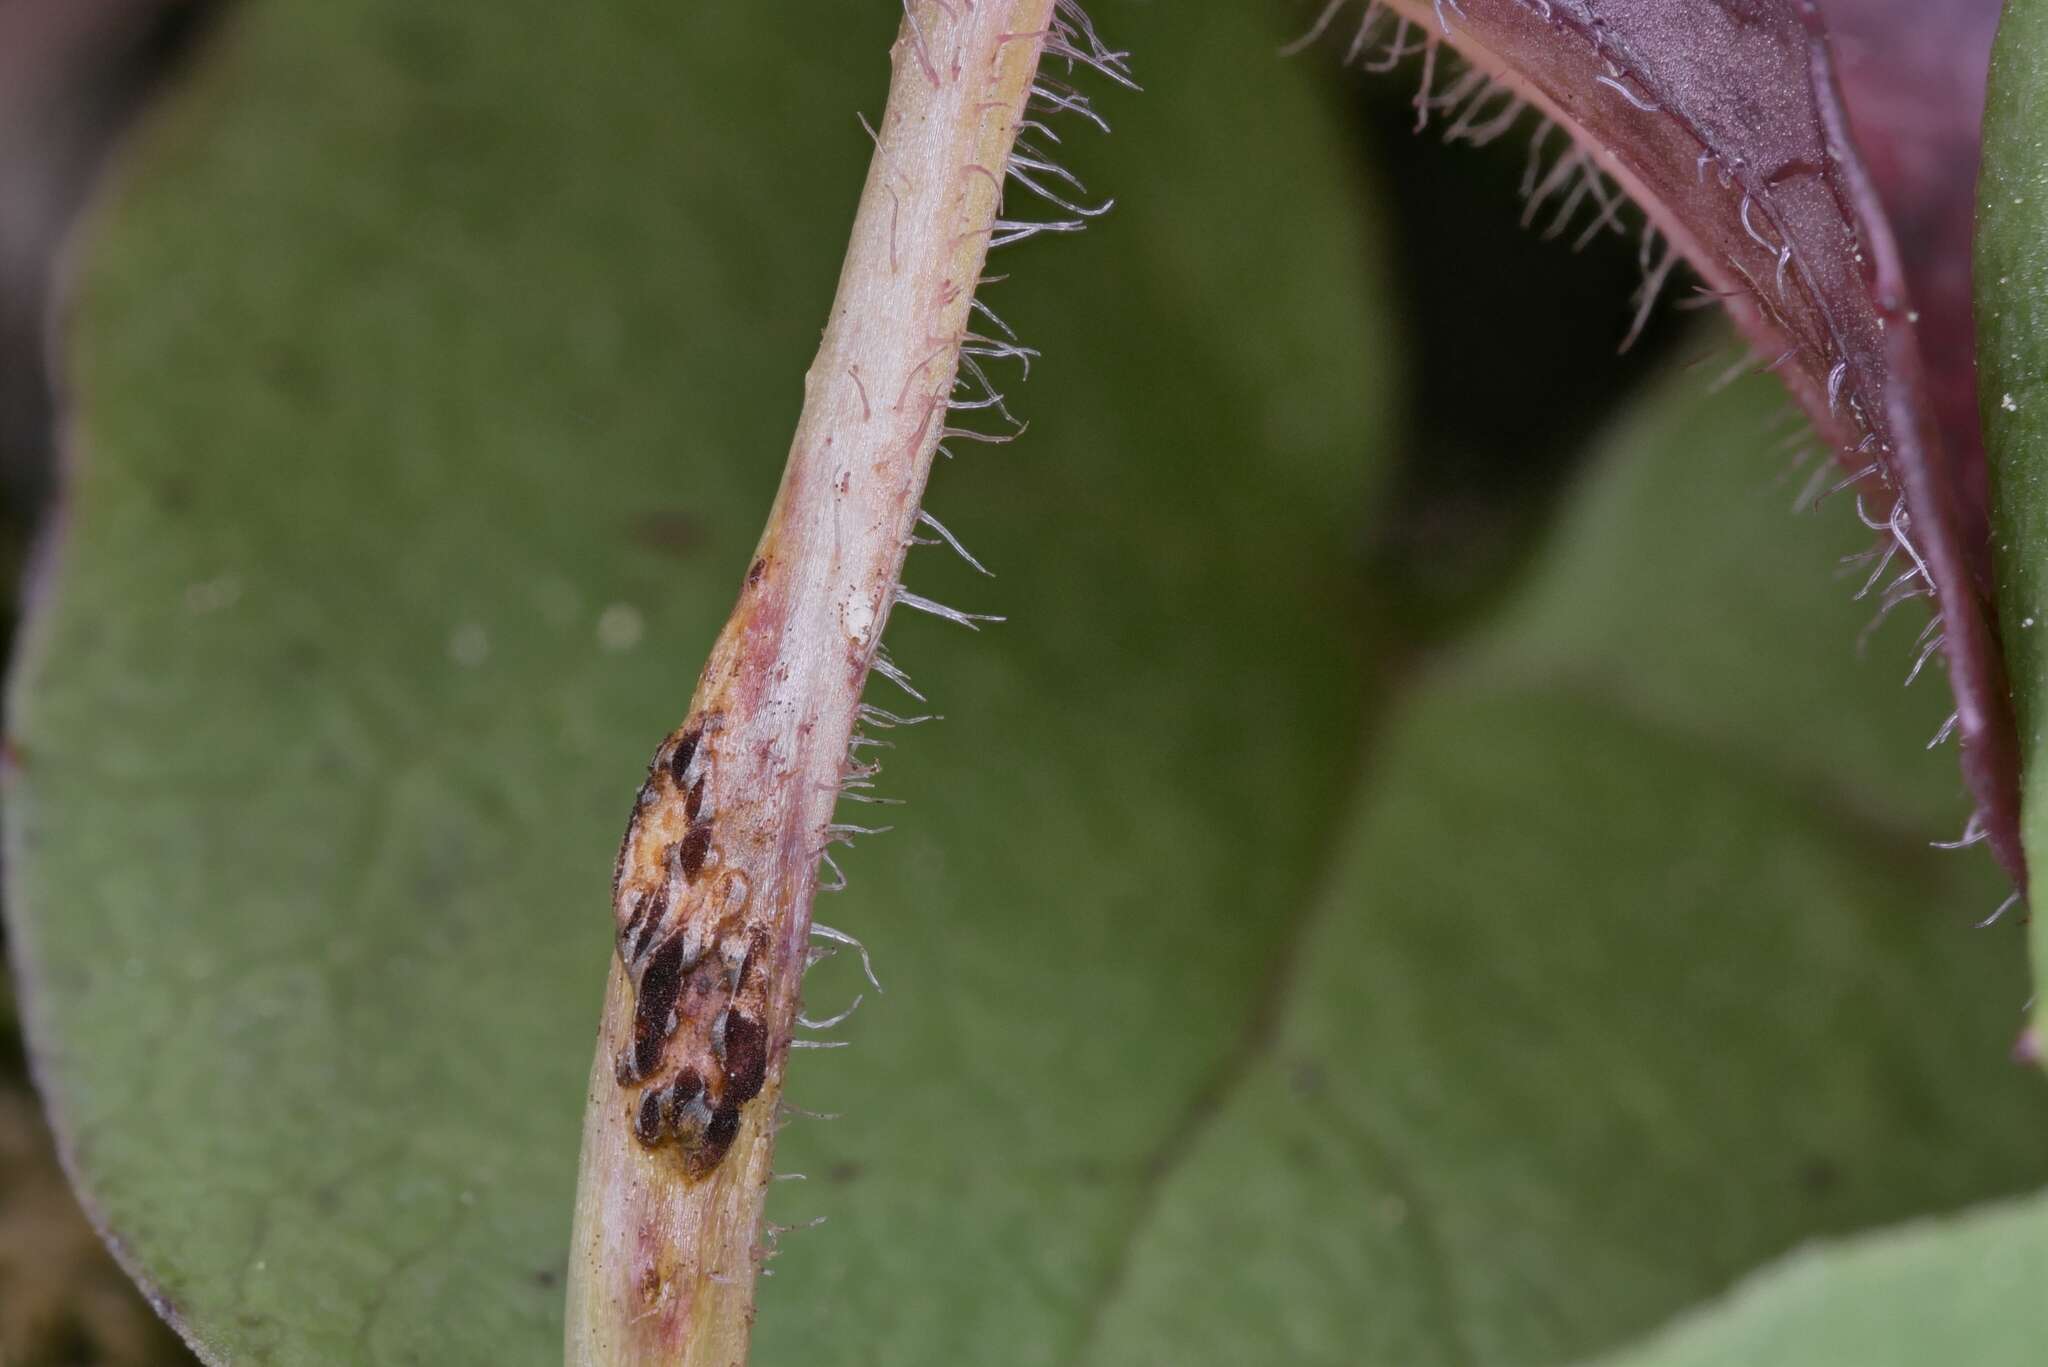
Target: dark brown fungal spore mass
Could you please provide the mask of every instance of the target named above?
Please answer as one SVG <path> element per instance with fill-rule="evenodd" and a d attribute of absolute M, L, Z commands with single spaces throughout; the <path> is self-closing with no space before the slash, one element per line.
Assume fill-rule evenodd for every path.
<path fill-rule="evenodd" d="M 635 914 L 639 924 L 630 949 L 629 961 L 636 961 L 645 955 L 655 935 L 667 919 L 669 903 L 669 887 L 664 883 L 651 893 L 643 896 L 640 907 Z"/>
<path fill-rule="evenodd" d="M 686 774 L 695 758 L 702 736 L 701 724 L 688 728 L 677 742 L 670 758 L 670 772 L 678 788 L 687 787 Z"/>
<path fill-rule="evenodd" d="M 765 1082 L 767 1055 L 767 1034 L 762 1024 L 748 1017 L 735 1014 L 728 1018 L 725 1043 L 726 1101 L 737 1105 L 751 1100 L 760 1094 Z"/>
<path fill-rule="evenodd" d="M 678 1125 L 682 1123 L 676 1114 L 700 1096 L 704 1090 L 703 1080 L 694 1069 L 684 1068 L 668 1089 L 668 1106 L 671 1113 L 671 1123 Z"/>
<path fill-rule="evenodd" d="M 710 822 L 700 822 L 692 825 L 681 844 L 677 859 L 686 881 L 694 882 L 701 872 L 711 848 L 712 828 Z"/>
<path fill-rule="evenodd" d="M 704 1135 L 704 1150 L 708 1158 L 706 1169 L 713 1167 L 721 1160 L 736 1136 L 739 1126 L 739 1109 L 737 1104 L 727 1103 L 719 1108 L 713 1115 Z"/>
<path fill-rule="evenodd" d="M 684 983 L 684 939 L 677 933 L 661 944 L 649 960 L 640 982 L 635 1009 L 632 1077 L 644 1078 L 655 1069 L 666 1040 L 672 1032 L 669 1023 Z"/>
<path fill-rule="evenodd" d="M 635 1118 L 635 1135 L 644 1143 L 651 1144 L 659 1140 L 662 1124 L 660 1094 L 651 1089 L 642 1094 Z"/>
<path fill-rule="evenodd" d="M 618 1052 L 613 1074 L 629 1092 L 630 1127 L 641 1145 L 672 1153 L 687 1179 L 700 1180 L 717 1169 L 744 1124 L 743 1108 L 765 1091 L 773 1051 L 766 1020 L 769 935 L 749 914 L 748 882 L 739 870 L 724 872 L 716 837 L 716 714 L 693 716 L 656 750 L 621 847 L 613 886 L 618 951 L 634 992 L 629 1037 Z"/>
<path fill-rule="evenodd" d="M 751 931 L 746 954 L 735 959 L 729 939 L 686 963 L 681 931 L 662 943 L 648 961 L 635 1005 L 633 1045 L 620 1058 L 616 1076 L 622 1085 L 645 1084 L 634 1105 L 634 1132 L 643 1144 L 656 1148 L 672 1140 L 679 1148 L 686 1173 L 698 1179 L 716 1168 L 738 1132 L 741 1108 L 764 1091 L 769 1061 L 769 1032 L 757 1016 L 734 1005 L 749 982 L 759 991 L 758 975 L 748 971 L 762 936 Z M 677 1051 L 672 1079 L 659 1078 L 666 1053 Z"/>

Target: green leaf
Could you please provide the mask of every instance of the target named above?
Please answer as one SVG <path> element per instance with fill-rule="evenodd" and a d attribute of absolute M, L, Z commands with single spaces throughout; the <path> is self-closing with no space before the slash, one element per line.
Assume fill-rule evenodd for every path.
<path fill-rule="evenodd" d="M 8 891 L 40 1072 L 87 1198 L 128 1258 L 211 1355 L 237 1361 L 540 1362 L 555 1358 L 582 1088 L 609 944 L 608 867 L 648 752 L 676 720 L 768 506 L 868 144 L 854 111 L 878 106 L 895 16 L 878 9 L 307 3 L 253 7 L 148 139 L 92 254 L 75 347 L 83 423 L 63 549 L 16 676 Z M 930 506 L 1002 577 L 984 582 L 939 549 L 912 556 L 914 588 L 1015 619 L 976 638 L 903 621 L 890 647 L 952 721 L 897 734 L 883 791 L 910 799 L 894 834 L 841 857 L 855 887 L 821 916 L 867 939 L 889 991 L 855 1020 L 850 1051 L 797 1056 L 791 1099 L 847 1118 L 787 1134 L 785 1221 L 831 1209 L 836 1225 L 789 1241 L 813 1265 L 766 1283 L 764 1362 L 863 1328 L 917 1361 L 966 1361 L 997 1340 L 1017 1362 L 1059 1357 L 1144 1191 L 1148 1163 L 1244 1028 L 1328 838 L 1364 702 L 1347 541 L 1387 431 L 1373 238 L 1334 117 L 1302 65 L 1241 62 L 1274 36 L 1234 13 L 1190 29 L 1151 9 L 1113 16 L 1171 79 L 1113 114 L 1114 139 L 1068 138 L 1076 170 L 1110 193 L 1147 186 L 1089 238 L 1017 248 L 990 300 L 1045 356 L 1013 401 L 1037 421 L 1015 448 L 968 448 L 936 481 Z M 859 980 L 843 960 L 812 978 L 812 1000 L 833 1011 Z"/>
<path fill-rule="evenodd" d="M 912 555 L 914 589 L 1011 620 L 972 638 L 925 619 L 897 622 L 890 648 L 948 721 L 891 734 L 892 832 L 840 857 L 853 885 L 818 915 L 867 940 L 884 983 L 831 1052 L 797 1055 L 791 1099 L 842 1119 L 789 1124 L 770 1215 L 791 1226 L 761 1297 L 758 1362 L 1535 1362 L 1603 1350 L 1801 1242 L 2040 1184 L 2044 1098 L 2003 1056 L 2025 991 L 2007 938 L 1961 930 L 1997 900 L 1987 865 L 1923 848 L 1964 810 L 1948 759 L 1920 753 L 1943 704 L 1897 688 L 1912 627 L 1888 626 L 1858 662 L 1859 607 L 1826 570 L 1862 540 L 1845 507 L 1800 523 L 1760 453 L 1776 392 L 1764 378 L 1708 395 L 1709 369 L 1674 376 L 1608 441 L 1533 574 L 1485 632 L 1428 659 L 1405 655 L 1356 553 L 1382 468 L 1401 451 L 1378 229 L 1332 92 L 1243 12 L 1109 1 L 1095 14 L 1150 87 L 1103 100 L 1118 133 L 1068 142 L 1074 168 L 1120 207 L 1087 236 L 1019 247 L 988 299 L 1044 356 L 1011 401 L 1035 421 L 1023 441 L 942 466 L 929 505 L 1001 577 L 985 581 L 937 548 Z M 678 714 L 767 508 L 867 148 L 852 111 L 879 105 L 891 8 L 277 2 L 249 9 L 143 144 L 89 254 L 74 356 L 81 417 L 66 525 L 14 679 L 6 900 L 36 1065 L 84 1194 L 131 1264 L 211 1357 L 237 1361 L 554 1361 L 580 1101 L 610 936 L 605 880 L 642 764 Z M 860 987 L 845 957 L 806 982 L 816 1012 L 834 1011 Z"/>
<path fill-rule="evenodd" d="M 1987 1367 L 2038 1362 L 2048 1338 L 2048 1312 L 2038 1291 L 2048 1273 L 2048 1197 L 2038 1195 L 1799 1252 L 1753 1276 L 1725 1301 L 1694 1314 L 1642 1345 L 1605 1360 L 1612 1367 L 1833 1367 L 1904 1367 L 1936 1361 L 1966 1361 Z M 2048 74 L 2039 57 L 2048 47 L 2048 5 L 2010 0 L 2000 31 L 1989 86 L 1975 266 L 1981 402 L 1990 465 L 1999 613 L 2020 727 L 2024 772 L 2023 835 L 2032 868 L 2048 867 L 2048 795 L 2042 738 L 2048 659 L 2041 645 L 2048 626 L 2048 464 L 2048 389 L 2040 379 L 2048 350 L 2048 195 Z M 2037 920 L 2031 929 L 2037 980 L 2048 938 Z"/>
<path fill-rule="evenodd" d="M 1936 1362 L 1967 1362 L 1973 1367 L 2026 1367 L 2039 1362 L 2048 1333 L 2048 1309 L 2038 1291 L 2048 1275 L 2048 1197 L 2036 1196 L 1947 1218 L 1920 1221 L 1896 1231 L 1802 1251 L 1754 1276 L 1723 1304 L 1683 1322 L 1646 1346 L 1605 1360 L 1612 1367 L 1917 1367 Z"/>
<path fill-rule="evenodd" d="M 1988 89 L 1975 261 L 1980 401 L 1989 466 L 1999 616 L 2019 727 L 2022 768 L 2022 833 L 2031 867 L 2048 868 L 2048 741 L 2048 514 L 2048 65 L 2048 7 L 2037 0 L 2008 0 L 1994 52 Z M 2033 919 L 2031 935 L 2037 981 L 2048 964 L 2048 921 Z"/>
<path fill-rule="evenodd" d="M 1868 756 L 1934 727 L 1944 703 L 1930 688 L 1913 698 L 1850 649 L 1866 609 L 1823 575 L 1827 543 L 1854 550 L 1861 531 L 1839 506 L 1819 526 L 1794 524 L 1757 448 L 1779 396 L 1766 378 L 1707 395 L 1713 367 L 1676 376 L 1607 441 L 1540 571 L 1495 629 L 1440 665 L 1367 752 L 1366 780 L 1265 1031 L 1175 1156 L 1099 1326 L 1090 1363 L 1514 1363 L 1564 1361 L 1644 1330 L 1802 1239 L 1955 1205 L 2040 1180 L 2041 1090 L 2004 1059 L 2026 989 L 2008 940 L 1963 928 L 2001 895 L 1991 867 L 1927 848 L 1919 835 L 1929 779 L 1962 808 L 1943 756 L 1916 755 L 1921 777 Z M 1896 624 L 1876 641 L 1903 650 L 1911 629 Z"/>

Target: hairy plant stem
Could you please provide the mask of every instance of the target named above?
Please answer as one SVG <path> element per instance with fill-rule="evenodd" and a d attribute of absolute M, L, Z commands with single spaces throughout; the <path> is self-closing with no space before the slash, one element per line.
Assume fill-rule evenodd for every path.
<path fill-rule="evenodd" d="M 780 1094 L 810 937 L 812 901 L 867 677 L 894 599 L 931 463 L 943 432 L 972 302 L 996 220 L 1005 170 L 1052 19 L 1053 0 L 930 0 L 909 6 L 892 54 L 893 80 L 827 328 L 805 382 L 805 401 L 780 489 L 736 606 L 700 677 L 685 726 L 661 748 L 628 832 L 618 892 L 622 955 L 613 956 L 588 1094 L 568 1289 L 567 1358 L 572 1364 L 657 1363 L 728 1367 L 746 1358 Z M 756 995 L 763 1027 L 765 1060 L 757 1095 L 739 1096 L 737 1127 L 690 1148 L 646 1127 L 658 1112 L 649 1074 L 678 1075 L 699 1001 L 685 988 L 659 1037 L 652 1036 L 627 941 L 629 908 L 664 930 L 696 923 L 693 965 L 730 946 L 732 993 Z M 677 904 L 650 913 L 639 899 L 643 845 L 690 874 Z M 731 1067 L 730 1004 L 714 1026 L 695 1021 L 719 1063 Z"/>

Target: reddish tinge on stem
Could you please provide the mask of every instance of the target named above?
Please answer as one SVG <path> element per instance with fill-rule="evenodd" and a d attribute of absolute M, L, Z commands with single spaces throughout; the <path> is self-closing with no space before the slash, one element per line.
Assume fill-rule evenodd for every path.
<path fill-rule="evenodd" d="M 937 0 L 910 6 L 893 52 L 893 81 L 843 270 L 776 502 L 728 623 L 716 641 L 683 724 L 656 751 L 621 848 L 614 887 L 618 937 L 589 1090 L 570 1277 L 568 1359 L 574 1363 L 734 1364 L 745 1359 L 778 1103 L 811 932 L 811 906 L 840 788 L 850 774 L 849 746 L 952 394 L 972 301 L 996 223 L 1003 176 L 1053 19 L 1054 0 Z"/>

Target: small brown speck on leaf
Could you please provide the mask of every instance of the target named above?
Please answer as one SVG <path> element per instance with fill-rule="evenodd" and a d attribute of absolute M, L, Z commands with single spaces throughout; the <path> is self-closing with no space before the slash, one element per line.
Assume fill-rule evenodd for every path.
<path fill-rule="evenodd" d="M 704 525 L 695 515 L 676 509 L 649 512 L 638 519 L 634 527 L 634 539 L 640 544 L 655 551 L 680 558 L 689 558 L 700 548 L 705 539 Z"/>

